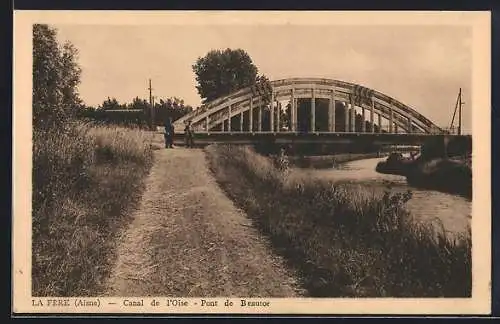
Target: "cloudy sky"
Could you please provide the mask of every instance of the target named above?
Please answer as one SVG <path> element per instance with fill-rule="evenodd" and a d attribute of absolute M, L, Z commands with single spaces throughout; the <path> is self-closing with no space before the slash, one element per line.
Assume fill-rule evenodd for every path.
<path fill-rule="evenodd" d="M 471 129 L 471 110 L 470 104 L 472 54 L 471 50 L 472 32 L 471 27 L 422 25 L 418 26 L 393 26 L 295 25 L 290 23 L 285 25 L 133 25 L 52 25 L 58 29 L 60 41 L 69 40 L 79 49 L 79 62 L 83 70 L 80 94 L 88 105 L 98 105 L 108 97 L 115 97 L 121 102 L 129 102 L 136 96 L 148 99 L 147 80 L 152 79 L 155 96 L 162 97 L 176 96 L 184 99 L 186 103 L 197 107 L 201 100 L 195 88 L 195 76 L 191 67 L 198 57 L 203 56 L 212 49 L 241 48 L 248 52 L 260 72 L 272 79 L 292 77 L 323 77 L 353 82 L 376 89 L 413 107 L 441 126 L 449 126 L 452 116 L 458 91 L 462 87 L 464 104 L 463 129 L 469 133 Z"/>

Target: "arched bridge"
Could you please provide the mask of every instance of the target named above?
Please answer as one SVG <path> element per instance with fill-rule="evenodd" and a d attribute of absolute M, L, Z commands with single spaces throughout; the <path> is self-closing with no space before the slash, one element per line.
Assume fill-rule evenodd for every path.
<path fill-rule="evenodd" d="M 356 135 L 365 138 L 381 137 L 386 138 L 396 138 L 390 135 L 406 135 L 407 140 L 390 140 L 395 143 L 416 143 L 411 139 L 432 134 L 441 134 L 445 132 L 430 120 L 409 106 L 383 93 L 357 84 L 332 79 L 314 78 L 290 78 L 271 81 L 271 101 L 267 100 L 252 87 L 248 87 L 208 103 L 174 122 L 176 132 L 182 134 L 186 122 L 190 120 L 196 134 L 221 138 L 230 138 L 226 135 L 232 134 L 232 138 L 242 138 L 249 135 L 253 138 L 274 136 L 274 138 L 299 137 L 307 137 L 313 135 L 320 135 L 325 138 L 334 136 L 348 138 Z"/>
<path fill-rule="evenodd" d="M 299 131 L 300 122 L 297 117 L 297 101 L 301 99 L 310 99 L 310 124 L 309 133 L 318 131 L 316 124 L 316 99 L 327 99 L 329 103 L 328 116 L 328 132 L 356 132 L 354 120 L 356 111 L 360 109 L 363 122 L 361 132 L 368 132 L 383 131 L 391 133 L 397 132 L 412 133 L 440 133 L 441 129 L 431 121 L 414 109 L 393 98 L 375 90 L 360 85 L 337 80 L 314 78 L 292 78 L 287 79 L 271 81 L 272 91 L 270 104 L 265 105 L 261 95 L 254 93 L 251 87 L 244 88 L 229 95 L 215 100 L 185 116 L 175 122 L 176 129 L 183 129 L 184 123 L 190 119 L 194 129 L 198 132 L 205 132 L 216 129 L 218 125 L 221 131 L 232 131 L 231 123 L 235 118 L 239 118 L 240 131 L 253 132 L 263 131 L 263 109 L 267 110 L 269 114 L 267 130 L 274 132 Z M 335 119 L 336 115 L 333 110 L 339 110 L 339 104 L 345 110 L 343 127 L 338 127 L 339 123 Z M 279 118 L 284 115 L 278 111 L 283 111 L 289 115 L 288 124 L 284 128 Z M 385 130 L 382 124 L 383 119 L 388 124 Z M 288 102 L 288 107 L 282 105 L 283 100 Z M 383 127 L 365 127 L 370 125 L 378 125 Z"/>

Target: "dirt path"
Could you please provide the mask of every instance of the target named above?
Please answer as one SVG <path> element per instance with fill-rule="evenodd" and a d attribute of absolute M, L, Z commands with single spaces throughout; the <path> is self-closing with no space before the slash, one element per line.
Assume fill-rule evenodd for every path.
<path fill-rule="evenodd" d="M 284 262 L 272 253 L 266 240 L 254 229 L 244 213 L 235 207 L 218 186 L 208 170 L 203 151 L 196 149 L 190 150 L 178 148 L 171 150 L 162 149 L 156 152 L 156 160 L 146 184 L 146 188 L 139 209 L 135 212 L 134 219 L 119 241 L 117 263 L 112 271 L 108 286 L 108 296 L 142 296 L 211 297 L 221 296 L 236 297 L 289 297 L 301 294 L 294 279 L 285 269 Z"/>

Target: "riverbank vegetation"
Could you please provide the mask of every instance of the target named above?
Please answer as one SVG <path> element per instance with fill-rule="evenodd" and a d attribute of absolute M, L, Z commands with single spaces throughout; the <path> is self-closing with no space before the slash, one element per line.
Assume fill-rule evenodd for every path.
<path fill-rule="evenodd" d="M 382 161 L 377 164 L 376 171 L 381 173 L 396 174 L 405 176 L 409 185 L 417 187 L 431 189 L 463 196 L 472 200 L 472 159 L 469 157 L 443 158 L 437 158 L 427 159 L 421 156 L 415 160 L 405 159 L 400 155 L 392 154 L 386 161 Z"/>
<path fill-rule="evenodd" d="M 35 24 L 33 28 L 33 72 L 32 215 L 32 296 L 93 296 L 97 295 L 113 261 L 114 247 L 117 233 L 128 221 L 126 216 L 138 201 L 143 188 L 143 181 L 152 164 L 151 134 L 142 131 L 109 126 L 98 126 L 78 120 L 78 112 L 83 106 L 77 91 L 81 72 L 76 61 L 77 51 L 70 43 L 60 46 L 56 38 L 56 30 L 46 25 Z"/>
<path fill-rule="evenodd" d="M 34 130 L 33 147 L 32 278 L 32 291 L 34 296 L 83 296 L 96 295 L 113 261 L 114 244 L 117 232 L 129 221 L 125 215 L 136 205 L 143 189 L 143 181 L 152 163 L 152 154 L 149 137 L 141 131 L 112 127 L 94 127 L 79 124 L 59 129 L 45 131 Z"/>
<path fill-rule="evenodd" d="M 250 148 L 223 146 L 209 146 L 206 150 L 211 169 L 222 188 L 271 240 L 278 252 L 284 255 L 291 265 L 301 273 L 304 286 L 312 297 L 429 297 L 433 296 L 462 297 L 471 296 L 471 241 L 470 232 L 451 238 L 431 225 L 414 221 L 405 208 L 405 202 L 411 198 L 411 193 L 394 194 L 387 192 L 370 190 L 356 184 L 334 184 L 320 180 L 287 178 L 286 168 L 280 168 L 267 158 L 256 153 Z"/>

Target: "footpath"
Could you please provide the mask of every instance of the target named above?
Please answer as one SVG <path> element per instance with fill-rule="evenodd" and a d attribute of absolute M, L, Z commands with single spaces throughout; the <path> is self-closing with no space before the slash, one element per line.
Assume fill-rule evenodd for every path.
<path fill-rule="evenodd" d="M 174 148 L 155 151 L 155 163 L 146 182 L 146 187 L 139 207 L 134 213 L 132 222 L 119 238 L 117 249 L 117 261 L 107 284 L 109 296 L 227 297 L 294 297 L 301 294 L 294 276 L 287 270 L 283 260 L 272 253 L 269 242 L 256 230 L 243 212 L 234 206 L 233 202 L 223 193 L 210 173 L 202 149 Z"/>

